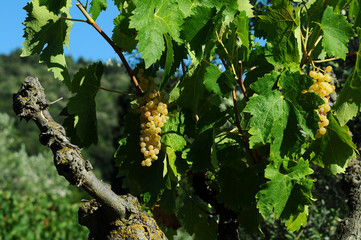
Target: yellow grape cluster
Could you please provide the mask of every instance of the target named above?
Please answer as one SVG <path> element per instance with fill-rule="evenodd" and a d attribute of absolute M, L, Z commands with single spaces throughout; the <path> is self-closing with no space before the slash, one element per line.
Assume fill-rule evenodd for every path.
<path fill-rule="evenodd" d="M 317 132 L 316 137 L 319 138 L 326 133 L 326 128 L 329 124 L 329 120 L 327 118 L 327 114 L 330 110 L 331 108 L 329 104 L 329 100 L 330 96 L 329 95 L 335 91 L 335 86 L 329 83 L 333 82 L 332 81 L 332 77 L 326 72 L 332 72 L 332 68 L 331 66 L 327 66 L 325 71 L 321 70 L 321 71 L 317 70 L 317 71 L 313 70 L 309 72 L 309 75 L 314 81 L 313 85 L 307 90 L 304 90 L 303 93 L 309 92 L 313 92 L 318 95 L 324 100 L 324 104 L 323 104 L 316 110 L 320 118 L 320 122 L 318 122 L 319 128 Z"/>
<path fill-rule="evenodd" d="M 144 69 L 139 69 L 137 76 L 138 80 L 139 80 L 139 84 L 143 90 L 144 91 L 146 92 L 150 90 L 153 91 L 156 89 L 157 85 L 158 84 L 154 83 L 153 78 L 148 76 L 144 75 Z"/>
<path fill-rule="evenodd" d="M 138 99 L 138 109 L 140 113 L 140 125 L 141 129 L 140 136 L 140 142 L 141 152 L 144 156 L 144 159 L 141 163 L 142 166 L 146 166 L 150 167 L 152 164 L 152 162 L 158 159 L 158 155 L 161 149 L 161 129 L 169 118 L 167 115 L 168 113 L 167 104 L 162 102 L 164 95 L 156 92 L 151 92 L 150 94 L 145 96 Z"/>

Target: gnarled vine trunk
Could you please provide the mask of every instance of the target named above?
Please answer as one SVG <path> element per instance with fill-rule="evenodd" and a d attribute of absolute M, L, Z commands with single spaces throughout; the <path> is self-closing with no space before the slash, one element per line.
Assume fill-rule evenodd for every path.
<path fill-rule="evenodd" d="M 138 200 L 133 196 L 129 195 L 119 196 L 114 193 L 108 185 L 96 178 L 92 171 L 92 167 L 89 161 L 85 161 L 78 146 L 72 144 L 66 136 L 64 128 L 59 124 L 55 122 L 47 109 L 50 103 L 45 96 L 44 90 L 37 78 L 31 77 L 26 77 L 25 82 L 17 93 L 13 95 L 13 107 L 16 114 L 22 119 L 33 120 L 41 131 L 39 139 L 42 144 L 48 146 L 52 151 L 54 155 L 54 163 L 59 174 L 65 177 L 71 184 L 84 189 L 95 199 L 85 203 L 79 210 L 79 224 L 86 226 L 90 230 L 89 239 L 124 239 L 133 240 L 166 239 L 165 235 L 159 228 L 154 220 L 141 210 Z"/>
<path fill-rule="evenodd" d="M 340 240 L 357 240 L 361 239 L 361 161 L 358 159 L 353 159 L 350 163 L 346 171 L 343 181 L 343 188 L 348 198 L 349 216 L 343 220 L 340 224 L 338 231 Z"/>

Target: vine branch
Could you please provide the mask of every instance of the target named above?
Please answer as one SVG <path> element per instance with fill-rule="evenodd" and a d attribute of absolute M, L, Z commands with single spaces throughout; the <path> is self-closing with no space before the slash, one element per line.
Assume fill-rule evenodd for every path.
<path fill-rule="evenodd" d="M 95 199 L 84 204 L 79 210 L 79 223 L 89 228 L 90 232 L 89 239 L 125 239 L 136 240 L 159 239 L 163 240 L 167 238 L 159 228 L 154 220 L 148 216 L 142 211 L 138 201 L 135 197 L 129 194 L 127 195 L 119 196 L 111 190 L 110 186 L 98 179 L 92 171 L 92 167 L 89 161 L 85 161 L 78 146 L 71 143 L 67 137 L 63 126 L 54 121 L 47 108 L 51 103 L 46 99 L 44 90 L 37 78 L 27 77 L 25 82 L 17 93 L 13 95 L 13 108 L 17 116 L 28 121 L 33 120 L 36 124 L 41 132 L 39 136 L 39 140 L 41 144 L 45 145 L 52 150 L 54 157 L 54 164 L 57 168 L 58 174 L 64 176 L 69 183 L 78 187 L 82 187 L 87 193 Z M 135 224 L 139 226 L 135 232 L 132 230 Z"/>
<path fill-rule="evenodd" d="M 122 50 L 117 46 L 115 44 L 107 35 L 95 22 L 90 16 L 84 7 L 80 2 L 75 2 L 76 5 L 86 18 L 87 20 L 86 22 L 94 27 L 101 35 L 110 45 L 117 54 L 121 60 L 125 67 L 127 72 L 130 77 L 133 84 L 136 89 L 137 95 L 141 97 L 144 93 L 143 89 L 142 89 L 132 71 L 127 61 L 122 53 Z"/>

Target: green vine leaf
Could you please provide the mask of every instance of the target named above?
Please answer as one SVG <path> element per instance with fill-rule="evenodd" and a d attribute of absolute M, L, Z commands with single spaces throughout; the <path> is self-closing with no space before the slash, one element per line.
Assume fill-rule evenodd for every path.
<path fill-rule="evenodd" d="M 249 43 L 249 20 L 246 12 L 244 11 L 243 11 L 235 18 L 235 22 L 237 27 L 237 34 L 243 45 L 247 47 L 248 49 Z"/>
<path fill-rule="evenodd" d="M 196 114 L 198 111 L 199 102 L 202 97 L 204 90 L 203 80 L 206 69 L 206 63 L 203 62 L 199 64 L 193 64 L 189 68 L 187 72 L 179 86 L 180 92 L 180 96 L 178 100 L 178 104 L 184 108 L 189 109 Z"/>
<path fill-rule="evenodd" d="M 351 73 L 348 77 L 345 85 L 341 91 L 338 97 L 334 108 L 336 112 L 337 119 L 338 119 L 341 125 L 345 125 L 348 121 L 355 117 L 361 109 L 361 53 L 357 51 L 357 56 L 355 65 Z M 361 32 L 359 27 L 358 31 L 360 37 Z"/>
<path fill-rule="evenodd" d="M 75 96 L 70 98 L 66 108 L 66 112 L 68 116 L 64 121 L 64 124 L 68 131 L 74 143 L 82 147 L 97 143 L 97 128 L 96 107 L 95 98 L 100 86 L 100 81 L 103 71 L 103 66 L 101 62 L 91 65 L 87 68 L 82 68 L 74 77 L 72 84 L 73 93 L 77 93 Z"/>
<path fill-rule="evenodd" d="M 208 129 L 204 131 L 193 141 L 193 142 L 190 147 L 190 150 L 187 156 L 187 161 L 191 162 L 192 164 L 192 170 L 195 172 L 206 171 L 204 170 L 209 169 L 213 168 L 215 159 L 212 159 L 212 153 L 214 150 L 214 139 L 215 135 L 214 133 L 214 129 Z"/>
<path fill-rule="evenodd" d="M 192 14 L 184 20 L 182 27 L 181 37 L 187 42 L 189 42 L 191 49 L 195 51 L 197 56 L 199 56 L 202 50 L 202 46 L 209 42 L 210 42 L 216 38 L 215 32 L 217 21 L 220 17 L 220 13 L 217 13 L 216 8 L 212 8 L 208 6 L 198 6 L 193 9 Z"/>
<path fill-rule="evenodd" d="M 274 87 L 276 83 L 279 79 L 279 73 L 275 71 L 273 71 L 269 74 L 264 75 L 264 77 L 260 78 L 255 82 L 250 85 L 251 89 L 255 91 L 256 93 L 261 94 L 270 91 L 275 88 Z"/>
<path fill-rule="evenodd" d="M 294 12 L 293 6 L 290 2 L 286 1 L 275 1 L 270 7 L 266 7 L 266 11 L 265 14 L 259 15 L 260 20 L 259 25 L 256 32 L 256 36 L 264 37 L 273 45 L 272 51 L 274 59 L 278 62 L 290 63 L 294 62 L 298 63 L 300 60 L 299 50 L 300 46 L 296 36 L 299 34 L 298 27 L 300 23 L 299 12 L 297 11 Z"/>
<path fill-rule="evenodd" d="M 334 118 L 330 112 L 327 116 L 329 120 L 329 126 L 326 127 L 327 131 L 324 136 L 313 143 L 305 154 L 305 157 L 311 157 L 311 160 L 322 167 L 324 167 L 327 174 L 336 174 L 344 172 L 349 159 L 355 156 L 356 147 L 354 143 L 352 142 L 352 138 L 349 133 L 346 125 L 342 127 L 339 124 Z"/>
<path fill-rule="evenodd" d="M 190 196 L 189 198 L 187 194 L 186 198 L 181 199 L 181 204 L 176 212 L 177 217 L 184 228 L 190 235 L 195 235 L 195 239 L 216 239 L 217 235 L 217 224 L 214 218 L 209 218 L 209 215 L 205 213 L 202 209 L 209 209 L 206 204 L 195 195 Z"/>
<path fill-rule="evenodd" d="M 314 172 L 309 167 L 308 161 L 301 159 L 296 163 L 287 159 L 274 159 L 267 167 L 265 171 L 265 178 L 271 179 L 262 186 L 262 190 L 257 193 L 256 197 L 258 200 L 257 207 L 260 211 L 263 217 L 268 217 L 273 210 L 276 217 L 280 217 L 282 221 L 288 221 L 288 226 L 290 231 L 298 230 L 300 226 L 304 225 L 308 219 L 301 216 L 305 213 L 306 206 L 312 203 L 310 199 L 312 198 L 311 190 L 314 182 L 306 177 Z"/>
<path fill-rule="evenodd" d="M 174 62 L 174 54 L 172 41 L 169 35 L 168 34 L 164 34 L 164 37 L 166 42 L 166 46 L 167 46 L 164 70 L 164 73 L 161 81 L 160 88 L 161 90 L 164 87 L 171 75 L 172 66 Z"/>
<path fill-rule="evenodd" d="M 133 13 L 134 15 L 130 17 L 130 27 L 135 29 L 139 32 L 136 38 L 139 42 L 139 51 L 142 52 L 142 57 L 145 62 L 145 67 L 148 68 L 152 64 L 159 60 L 165 48 L 164 34 L 169 34 L 169 36 L 177 42 L 181 42 L 179 37 L 180 33 L 180 26 L 183 22 L 182 14 L 180 11 L 178 6 L 174 0 L 142 1 L 138 0 L 134 2 L 136 7 Z"/>
<path fill-rule="evenodd" d="M 361 3 L 358 1 L 351 1 L 350 3 L 349 12 L 349 16 L 354 16 L 354 27 L 361 27 Z"/>
<path fill-rule="evenodd" d="M 183 15 L 183 17 L 187 17 L 192 14 L 193 9 L 200 4 L 198 0 L 178 0 L 178 4 L 179 8 Z"/>
<path fill-rule="evenodd" d="M 314 94 L 309 93 L 303 94 L 301 90 L 308 89 L 312 84 L 312 80 L 299 72 L 291 72 L 288 70 L 280 74 L 275 72 L 268 74 L 251 85 L 251 87 L 259 92 L 259 95 L 255 94 L 249 101 L 244 111 L 253 115 L 251 120 L 249 133 L 252 135 L 249 140 L 250 146 L 252 148 L 271 143 L 271 155 L 278 156 L 282 153 L 285 154 L 285 145 L 292 147 L 299 141 L 300 134 L 296 134 L 299 132 L 298 125 L 312 138 L 317 131 L 319 118 L 314 110 L 320 105 L 322 105 L 322 99 Z M 278 85 L 282 88 L 282 92 L 277 89 L 272 90 L 275 86 L 279 78 Z M 287 129 L 294 129 L 296 133 L 289 133 L 284 131 Z"/>
<path fill-rule="evenodd" d="M 234 86 L 236 82 L 231 70 L 227 70 L 223 73 L 217 66 L 212 64 L 213 65 L 209 65 L 206 69 L 206 72 L 204 76 L 204 83 L 205 87 L 208 91 L 213 92 L 218 95 L 221 96 L 225 96 L 223 97 L 229 96 L 230 92 L 234 89 Z"/>
<path fill-rule="evenodd" d="M 66 21 L 51 11 L 55 10 L 60 13 L 62 17 L 66 17 L 70 18 L 69 11 L 71 4 L 71 0 L 67 0 L 65 5 L 58 5 L 57 7 L 63 6 L 60 10 L 54 9 L 49 10 L 48 7 L 55 5 L 50 5 L 44 2 L 39 6 L 39 1 L 31 0 L 24 9 L 27 11 L 27 18 L 23 24 L 25 25 L 24 34 L 25 40 L 23 44 L 24 45 L 22 55 L 24 57 L 39 54 L 40 56 L 40 61 L 45 62 L 47 65 L 49 70 L 53 72 L 55 77 L 64 82 L 67 87 L 71 90 L 71 84 L 63 49 L 63 45 L 69 46 L 70 31 L 73 23 L 70 21 Z"/>
<path fill-rule="evenodd" d="M 106 2 L 106 0 L 93 0 L 90 2 L 91 8 L 90 6 L 89 12 L 91 15 L 94 21 L 96 20 L 99 15 L 101 11 L 105 11 L 106 10 L 108 6 Z"/>
<path fill-rule="evenodd" d="M 324 103 L 322 99 L 318 96 L 312 93 L 303 94 L 302 91 L 309 88 L 312 84 L 313 80 L 305 75 L 297 71 L 295 72 L 286 71 L 286 72 L 282 74 L 279 81 L 279 85 L 283 88 L 284 94 L 285 99 L 292 105 L 293 109 L 298 121 L 298 123 L 302 129 L 304 131 L 310 136 L 311 136 L 313 139 L 318 128 L 318 124 L 319 118 L 317 114 L 314 110 Z"/>
<path fill-rule="evenodd" d="M 115 26 L 113 30 L 112 41 L 113 39 L 114 43 L 124 51 L 126 51 L 130 53 L 135 49 L 138 43 L 139 42 L 135 39 L 136 35 L 136 30 L 132 28 L 129 28 L 129 18 L 128 18 L 123 15 L 118 15 L 114 20 L 113 22 Z"/>
<path fill-rule="evenodd" d="M 64 7 L 66 8 L 67 3 L 68 5 L 67 1 L 61 1 L 43 0 L 39 0 L 39 6 L 46 6 L 48 10 L 52 12 L 57 15 L 61 13 L 61 9 Z"/>
<path fill-rule="evenodd" d="M 327 6 L 327 7 L 322 17 L 321 23 L 321 27 L 323 31 L 324 36 L 322 41 L 322 45 L 323 45 L 328 55 L 345 59 L 348 51 L 346 44 L 348 43 L 349 39 L 355 35 L 351 24 L 347 22 L 346 17 L 343 16 L 334 12 L 332 7 Z"/>
<path fill-rule="evenodd" d="M 241 13 L 243 11 L 245 12 L 247 17 L 250 18 L 254 17 L 253 11 L 253 7 L 251 3 L 247 0 L 239 0 L 237 1 L 238 3 L 238 9 Z"/>
<path fill-rule="evenodd" d="M 178 172 L 176 164 L 177 156 L 176 157 L 176 152 L 182 152 L 186 146 L 188 144 L 187 143 L 183 136 L 184 132 L 184 126 L 182 126 L 182 122 L 184 122 L 184 116 L 179 114 L 173 114 L 173 115 L 167 122 L 163 128 L 164 133 L 161 140 L 162 144 L 162 145 L 166 147 L 167 158 L 169 166 L 175 177 L 179 176 L 178 175 Z"/>
<path fill-rule="evenodd" d="M 290 108 L 289 104 L 285 102 L 281 92 L 277 90 L 273 90 L 265 93 L 264 94 L 251 97 L 244 111 L 249 113 L 253 115 L 251 122 L 251 127 L 249 133 L 252 135 L 249 140 L 250 142 L 250 147 L 253 148 L 260 144 L 271 143 L 274 138 L 274 133 L 282 133 L 286 126 Z"/>

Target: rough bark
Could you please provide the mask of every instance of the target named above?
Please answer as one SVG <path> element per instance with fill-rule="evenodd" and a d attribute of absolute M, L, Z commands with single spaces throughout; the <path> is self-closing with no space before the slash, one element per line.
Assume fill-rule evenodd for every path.
<path fill-rule="evenodd" d="M 339 235 L 338 239 L 343 240 L 357 240 L 361 239 L 361 162 L 357 159 L 353 159 L 350 163 L 346 171 L 343 181 L 343 187 L 342 187 L 346 194 L 348 198 L 349 213 L 348 217 L 343 220 L 340 224 L 338 229 Z"/>
<path fill-rule="evenodd" d="M 96 178 L 92 171 L 92 167 L 89 161 L 85 161 L 78 146 L 72 144 L 66 136 L 64 128 L 59 124 L 54 121 L 47 109 L 50 103 L 45 96 L 44 90 L 37 78 L 27 77 L 25 82 L 17 93 L 13 95 L 13 107 L 15 112 L 21 119 L 32 120 L 35 122 L 41 132 L 39 138 L 40 142 L 50 148 L 54 155 L 54 163 L 59 174 L 65 177 L 71 184 L 84 189 L 95 199 L 84 204 L 79 210 L 79 224 L 87 226 L 90 231 L 89 239 L 127 239 L 131 240 L 150 239 L 166 239 L 165 235 L 159 228 L 155 221 L 144 213 L 140 208 L 138 200 L 134 197 L 130 195 L 119 196 L 112 191 L 110 186 Z"/>

